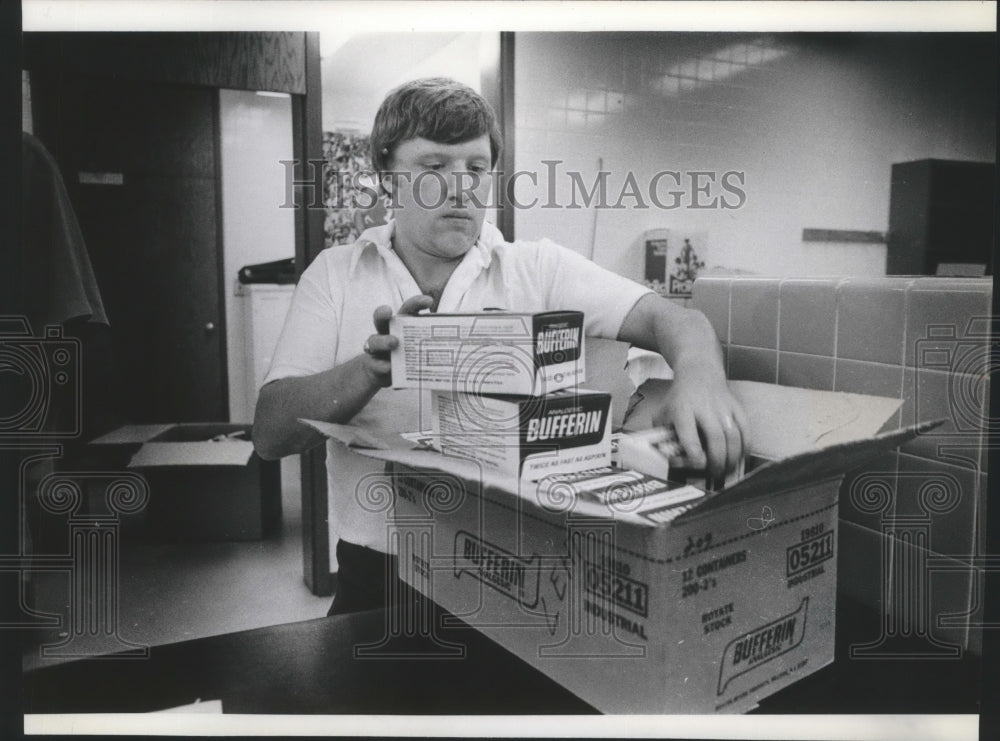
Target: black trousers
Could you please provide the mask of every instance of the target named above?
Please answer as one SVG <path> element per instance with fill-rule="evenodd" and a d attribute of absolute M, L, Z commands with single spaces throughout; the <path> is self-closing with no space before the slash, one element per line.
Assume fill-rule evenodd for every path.
<path fill-rule="evenodd" d="M 398 578 L 396 557 L 365 547 L 339 540 L 336 547 L 338 566 L 337 583 L 334 599 L 328 615 L 334 615 L 367 610 L 399 606 L 419 600 L 420 594 Z"/>

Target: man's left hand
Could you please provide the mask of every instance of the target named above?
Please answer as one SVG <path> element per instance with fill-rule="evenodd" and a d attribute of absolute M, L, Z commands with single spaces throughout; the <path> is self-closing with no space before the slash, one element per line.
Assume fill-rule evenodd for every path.
<path fill-rule="evenodd" d="M 710 478 L 721 480 L 724 475 L 733 471 L 745 452 L 747 441 L 747 420 L 740 404 L 730 391 L 724 377 L 714 368 L 704 368 L 702 373 L 693 368 L 676 371 L 674 380 L 662 406 L 653 416 L 654 425 L 673 426 L 689 467 L 698 469 L 705 468 Z"/>

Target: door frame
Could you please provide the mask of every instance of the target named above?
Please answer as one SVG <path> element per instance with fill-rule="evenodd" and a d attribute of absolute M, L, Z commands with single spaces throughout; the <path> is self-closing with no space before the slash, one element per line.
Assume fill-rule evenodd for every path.
<path fill-rule="evenodd" d="M 322 94 L 319 33 L 307 33 L 305 41 L 305 94 L 293 96 L 292 114 L 293 130 L 293 157 L 296 162 L 294 191 L 295 213 L 295 257 L 297 278 L 324 248 L 324 211 L 321 194 L 314 191 L 322 186 L 322 170 L 315 171 L 314 165 L 323 160 L 322 145 Z M 303 551 L 303 578 L 313 595 L 328 596 L 335 592 L 336 574 L 331 570 L 326 461 L 326 445 L 321 445 L 300 454 Z"/>

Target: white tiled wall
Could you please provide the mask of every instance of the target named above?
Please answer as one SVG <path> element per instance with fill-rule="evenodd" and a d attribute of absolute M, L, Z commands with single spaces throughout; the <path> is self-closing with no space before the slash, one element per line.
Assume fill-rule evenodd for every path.
<path fill-rule="evenodd" d="M 515 217 L 516 236 L 529 239 L 547 235 L 623 274 L 640 279 L 643 269 L 642 232 L 658 228 L 709 232 L 708 265 L 773 275 L 884 274 L 885 245 L 802 243 L 802 228 L 887 231 L 891 164 L 926 157 L 991 161 L 995 158 L 995 81 L 977 60 L 928 36 L 827 36 L 727 34 L 519 33 L 516 38 L 515 70 L 516 169 L 539 173 L 536 187 L 523 176 L 515 193 L 523 203 L 538 195 L 544 204 L 552 186 L 559 204 L 571 202 L 570 170 L 577 170 L 590 189 L 600 168 L 608 172 L 609 202 L 617 201 L 631 171 L 643 192 L 659 170 L 718 172 L 716 183 L 701 202 L 720 197 L 735 205 L 737 197 L 718 186 L 725 171 L 745 172 L 745 203 L 737 209 L 691 209 L 691 179 L 683 179 L 681 207 L 669 209 L 637 207 L 635 198 L 625 197 L 622 209 L 520 208 Z M 670 205 L 673 180 L 664 179 L 658 192 L 661 202 Z M 554 187 L 543 160 L 558 160 Z"/>

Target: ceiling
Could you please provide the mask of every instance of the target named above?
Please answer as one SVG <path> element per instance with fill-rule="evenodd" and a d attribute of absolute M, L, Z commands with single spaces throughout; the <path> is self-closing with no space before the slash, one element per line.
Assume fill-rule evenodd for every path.
<path fill-rule="evenodd" d="M 478 89 L 480 85 L 480 49 L 482 33 L 379 33 L 345 34 L 332 31 L 320 35 L 324 130 L 353 130 L 367 133 L 379 104 L 389 90 L 407 80 L 430 75 L 447 75 Z"/>

